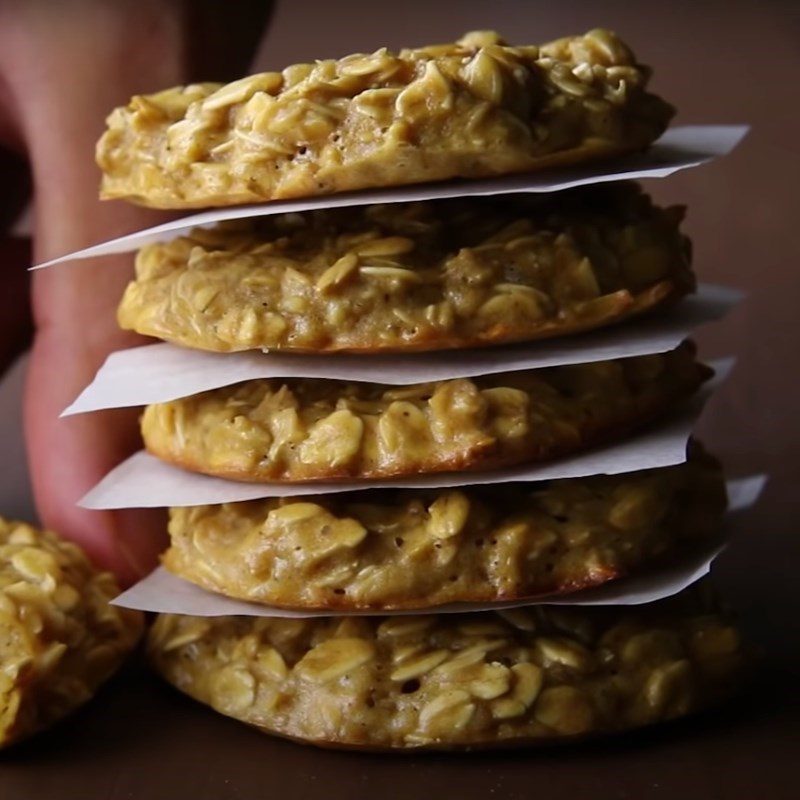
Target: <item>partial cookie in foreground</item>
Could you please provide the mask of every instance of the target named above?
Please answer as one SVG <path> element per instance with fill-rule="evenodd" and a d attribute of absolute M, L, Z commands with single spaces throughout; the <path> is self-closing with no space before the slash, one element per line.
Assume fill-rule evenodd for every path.
<path fill-rule="evenodd" d="M 143 248 L 136 259 L 136 279 L 127 287 L 117 315 L 121 327 L 191 347 L 215 351 L 258 349 L 305 352 L 375 352 L 444 350 L 554 337 L 598 328 L 660 307 L 694 289 L 689 240 L 679 231 L 683 208 L 657 208 L 634 183 L 577 189 L 545 197 L 518 196 L 371 206 L 265 217 L 228 223 Z"/>
<path fill-rule="evenodd" d="M 643 149 L 664 131 L 674 109 L 646 89 L 650 73 L 615 34 L 600 29 L 540 46 L 509 47 L 493 32 L 470 33 L 457 43 L 391 53 L 384 49 L 371 54 L 290 66 L 282 71 L 254 75 L 227 85 L 205 83 L 134 97 L 127 107 L 119 107 L 107 118 L 108 129 L 97 145 L 97 162 L 103 171 L 102 196 L 163 208 L 227 205 L 455 178 L 501 175 L 599 159 Z"/>
<path fill-rule="evenodd" d="M 649 606 L 582 609 L 539 606 L 496 614 L 492 612 L 416 616 L 323 618 L 300 620 L 245 617 L 201 618 L 161 614 L 149 634 L 149 652 L 156 669 L 177 688 L 218 711 L 270 733 L 322 746 L 371 749 L 464 748 L 542 744 L 618 732 L 680 717 L 715 704 L 738 687 L 744 661 L 738 632 L 695 591 Z"/>
<path fill-rule="evenodd" d="M 697 546 L 718 533 L 726 503 L 725 485 L 719 464 L 695 446 L 686 464 L 634 473 L 530 484 L 421 491 L 414 490 L 368 491 L 297 499 L 269 500 L 170 509 L 170 545 L 163 562 L 174 573 L 205 588 L 227 596 L 281 607 L 338 610 L 424 609 L 451 602 L 498 602 L 573 592 L 654 567 Z"/>
<path fill-rule="evenodd" d="M 39 531 L 24 523 L 0 519 L 0 747 L 24 738 L 51 725 L 90 699 L 99 687 L 120 665 L 136 644 L 143 630 L 143 616 L 138 612 L 108 605 L 120 591 L 111 574 L 97 571 L 78 547 L 47 531 Z"/>
<path fill-rule="evenodd" d="M 256 380 L 146 407 L 141 423 L 146 449 L 159 458 L 193 471 L 244 481 L 261 482 L 390 477 L 449 471 L 483 470 L 528 462 L 542 462 L 618 438 L 674 410 L 708 378 L 712 370 L 694 359 L 694 346 L 689 341 L 669 353 L 401 387 L 318 379 Z"/>

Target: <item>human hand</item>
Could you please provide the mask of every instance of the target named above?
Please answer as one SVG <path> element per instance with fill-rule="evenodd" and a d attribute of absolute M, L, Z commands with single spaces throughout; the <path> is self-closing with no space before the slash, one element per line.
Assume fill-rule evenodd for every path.
<path fill-rule="evenodd" d="M 93 160 L 95 142 L 103 131 L 105 115 L 137 93 L 154 91 L 195 78 L 192 54 L 197 52 L 197 8 L 211 21 L 221 8 L 219 3 L 186 4 L 164 0 L 70 0 L 58 4 L 40 0 L 5 0 L 0 7 L 0 143 L 25 155 L 31 163 L 35 204 L 33 261 L 39 262 L 92 243 L 156 223 L 163 215 L 121 203 L 102 203 L 97 199 L 99 176 Z M 165 540 L 165 519 L 162 510 L 99 512 L 77 508 L 76 501 L 106 473 L 140 445 L 136 410 L 118 410 L 62 419 L 58 415 L 91 379 L 109 352 L 141 343 L 141 339 L 116 328 L 116 307 L 126 283 L 131 277 L 133 256 L 128 254 L 66 265 L 33 273 L 31 289 L 35 335 L 25 394 L 25 431 L 34 496 L 42 523 L 82 545 L 95 562 L 114 571 L 125 584 L 152 568 Z M 4 263 L 2 291 L 9 312 L 5 316 L 8 332 L 0 329 L 4 342 L 25 327 L 24 285 L 18 269 Z M 239 50 L 226 60 L 224 72 L 245 70 L 255 38 L 236 37 L 238 20 L 227 17 L 227 48 Z M 205 66 L 214 69 L 223 63 L 221 52 L 202 47 Z"/>

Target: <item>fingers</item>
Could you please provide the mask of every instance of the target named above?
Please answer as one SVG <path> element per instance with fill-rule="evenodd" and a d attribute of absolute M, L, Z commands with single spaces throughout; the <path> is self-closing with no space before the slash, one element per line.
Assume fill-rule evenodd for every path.
<path fill-rule="evenodd" d="M 95 562 L 114 571 L 126 583 L 146 573 L 154 565 L 164 545 L 165 529 L 163 513 L 134 511 L 100 512 L 77 508 L 76 501 L 108 471 L 140 446 L 136 410 L 128 409 L 59 419 L 60 412 L 86 386 L 109 351 L 140 343 L 114 327 L 114 308 L 131 268 L 127 258 L 118 258 L 112 263 L 85 263 L 35 276 L 35 286 L 39 323 L 28 371 L 25 404 L 25 425 L 34 494 L 42 522 L 82 545 Z"/>

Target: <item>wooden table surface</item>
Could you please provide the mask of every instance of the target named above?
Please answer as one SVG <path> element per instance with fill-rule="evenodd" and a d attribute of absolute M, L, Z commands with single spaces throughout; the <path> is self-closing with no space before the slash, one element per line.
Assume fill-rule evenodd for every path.
<path fill-rule="evenodd" d="M 271 64 L 371 47 L 444 40 L 463 30 L 492 26 L 518 41 L 535 41 L 600 25 L 616 28 L 657 71 L 653 87 L 681 108 L 677 122 L 750 122 L 754 130 L 737 152 L 722 161 L 647 186 L 659 200 L 689 205 L 687 228 L 695 242 L 695 266 L 701 278 L 745 288 L 749 298 L 731 317 L 699 337 L 704 355 L 738 354 L 737 373 L 712 404 L 701 426 L 706 442 L 724 458 L 733 474 L 767 470 L 772 478 L 750 530 L 721 557 L 715 569 L 716 581 L 739 614 L 748 637 L 765 653 L 749 689 L 725 709 L 700 718 L 598 744 L 509 753 L 394 757 L 319 751 L 262 736 L 184 699 L 134 664 L 102 691 L 96 702 L 48 734 L 0 755 L 1 800 L 126 798 L 216 800 L 243 798 L 307 799 L 431 797 L 487 798 L 683 798 L 783 800 L 800 796 L 795 780 L 800 730 L 800 640 L 797 571 L 800 560 L 800 493 L 796 482 L 800 452 L 799 336 L 800 176 L 797 84 L 800 78 L 800 4 L 760 2 L 666 2 L 662 3 L 514 2 L 439 4 L 412 2 L 375 6 L 374 2 L 284 3 L 279 7 L 265 51 Z"/>

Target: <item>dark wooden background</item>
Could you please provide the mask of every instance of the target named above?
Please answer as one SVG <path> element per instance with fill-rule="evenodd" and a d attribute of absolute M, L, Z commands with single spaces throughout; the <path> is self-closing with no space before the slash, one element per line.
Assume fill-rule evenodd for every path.
<path fill-rule="evenodd" d="M 447 40 L 471 28 L 494 27 L 516 42 L 534 42 L 603 25 L 617 30 L 656 71 L 654 88 L 679 106 L 678 122 L 749 122 L 754 130 L 737 152 L 720 162 L 647 186 L 659 200 L 689 205 L 687 228 L 695 242 L 695 266 L 701 278 L 745 288 L 749 299 L 729 319 L 698 336 L 704 355 L 736 354 L 740 360 L 735 375 L 713 403 L 702 423 L 703 437 L 737 474 L 768 470 L 772 480 L 749 529 L 717 563 L 715 578 L 763 655 L 750 689 L 723 710 L 694 720 L 593 745 L 511 753 L 395 757 L 323 752 L 264 737 L 178 696 L 134 664 L 107 687 L 94 704 L 48 734 L 0 756 L 0 796 L 3 800 L 124 798 L 218 800 L 238 798 L 383 800 L 420 796 L 451 798 L 604 798 L 764 799 L 800 798 L 795 769 L 800 721 L 800 640 L 797 577 L 800 554 L 799 455 L 800 273 L 800 112 L 800 2 L 567 2 L 370 2 L 281 2 L 259 59 L 264 67 L 361 50 Z"/>

